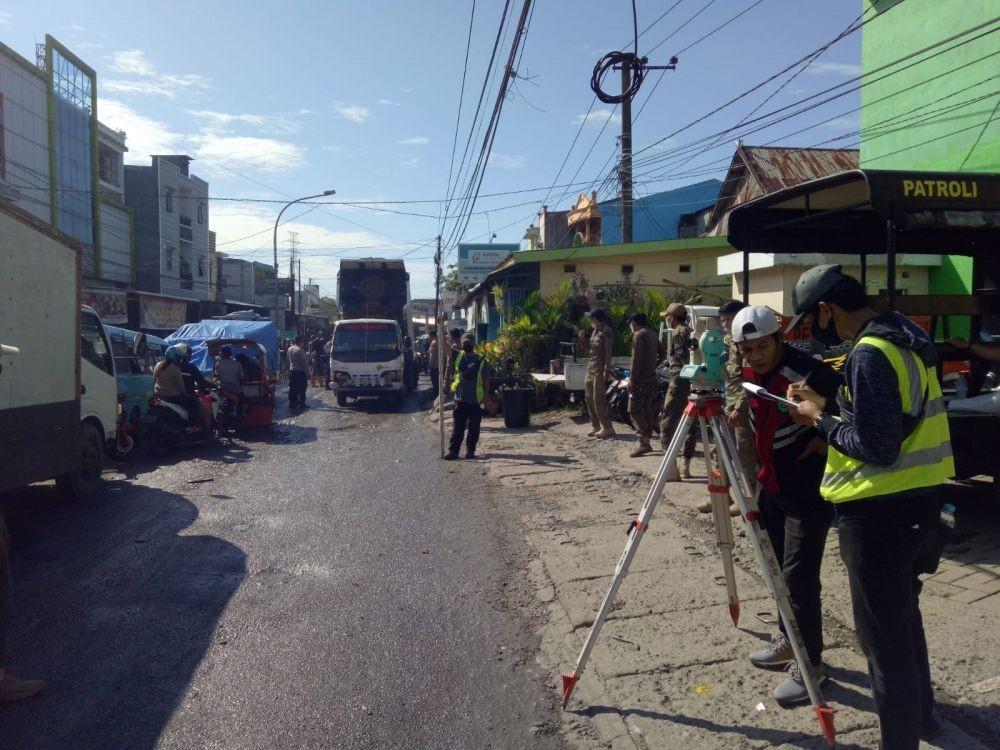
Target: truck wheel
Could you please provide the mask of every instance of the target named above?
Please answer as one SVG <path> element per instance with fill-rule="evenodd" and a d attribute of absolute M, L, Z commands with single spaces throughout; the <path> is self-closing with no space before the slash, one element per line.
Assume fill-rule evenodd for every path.
<path fill-rule="evenodd" d="M 101 436 L 97 429 L 91 424 L 86 422 L 81 425 L 80 440 L 80 463 L 77 469 L 56 479 L 57 487 L 64 493 L 77 500 L 83 500 L 93 495 L 100 487 L 104 448 Z"/>
<path fill-rule="evenodd" d="M 336 396 L 336 402 L 339 407 L 345 407 L 347 404 L 347 397 L 345 394 L 337 393 Z"/>

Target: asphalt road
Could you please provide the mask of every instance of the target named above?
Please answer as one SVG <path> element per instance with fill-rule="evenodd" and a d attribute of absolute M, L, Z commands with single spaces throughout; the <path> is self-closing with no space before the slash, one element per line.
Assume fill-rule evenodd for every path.
<path fill-rule="evenodd" d="M 0 707 L 0 749 L 101 748 L 314 748 L 393 747 L 474 748 L 560 747 L 555 693 L 535 668 L 531 618 L 537 606 L 523 576 L 523 536 L 475 466 L 445 464 L 437 459 L 437 440 L 412 402 L 404 414 L 336 408 L 328 392 L 309 391 L 312 409 L 289 419 L 282 406 L 274 432 L 229 445 L 180 451 L 159 465 L 142 459 L 111 478 L 103 495 L 83 505 L 62 501 L 51 486 L 37 486 L 0 502 L 14 538 L 15 609 L 10 648 L 10 670 L 48 681 L 41 697 Z"/>

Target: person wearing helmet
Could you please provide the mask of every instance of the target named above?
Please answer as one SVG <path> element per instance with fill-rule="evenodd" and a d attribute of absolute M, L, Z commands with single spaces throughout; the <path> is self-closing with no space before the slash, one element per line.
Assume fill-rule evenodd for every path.
<path fill-rule="evenodd" d="M 199 413 L 199 402 L 197 398 L 186 393 L 184 380 L 180 365 L 183 360 L 183 350 L 177 345 L 171 345 L 165 350 L 163 357 L 154 368 L 153 374 L 155 395 L 162 399 L 182 406 L 187 412 L 189 422 L 193 422 L 195 415 Z"/>
<path fill-rule="evenodd" d="M 792 606 L 815 677 L 821 683 L 827 680 L 821 657 L 823 648 L 820 571 L 826 539 L 833 516 L 832 507 L 821 498 L 820 489 L 827 446 L 814 427 L 795 424 L 786 406 L 761 396 L 748 394 L 749 415 L 754 431 L 758 468 L 755 478 L 759 484 L 758 502 L 762 520 L 782 569 Z M 763 306 L 748 306 L 736 312 L 731 324 L 732 337 L 748 366 L 743 369 L 743 379 L 783 398 L 789 385 L 806 379 L 816 391 L 832 399 L 842 383 L 841 376 L 826 364 L 784 343 L 777 314 Z M 786 635 L 784 623 L 779 623 L 780 632 L 766 648 L 750 653 L 751 664 L 764 669 L 787 669 L 787 678 L 776 687 L 774 697 L 783 707 L 809 702 L 809 696 Z"/>

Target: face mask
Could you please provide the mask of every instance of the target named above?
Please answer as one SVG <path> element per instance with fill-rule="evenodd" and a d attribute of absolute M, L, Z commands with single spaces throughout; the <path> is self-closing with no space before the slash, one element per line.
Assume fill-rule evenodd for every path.
<path fill-rule="evenodd" d="M 843 340 L 837 332 L 836 327 L 831 317 L 826 328 L 821 328 L 817 322 L 819 317 L 817 313 L 814 317 L 814 324 L 812 327 L 812 337 L 814 338 L 826 347 L 833 347 L 838 345 Z"/>

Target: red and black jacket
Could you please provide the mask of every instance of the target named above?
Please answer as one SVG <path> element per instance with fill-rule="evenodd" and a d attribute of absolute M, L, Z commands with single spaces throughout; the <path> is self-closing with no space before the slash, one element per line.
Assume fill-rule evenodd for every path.
<path fill-rule="evenodd" d="M 825 465 L 825 455 L 814 453 L 803 459 L 799 458 L 813 438 L 819 435 L 815 428 L 796 424 L 791 418 L 785 405 L 748 394 L 751 422 L 754 430 L 756 451 L 759 464 L 757 479 L 768 493 L 790 497 L 801 497 L 804 502 L 820 502 L 819 489 Z M 808 376 L 808 385 L 827 399 L 827 411 L 835 410 L 836 393 L 843 381 L 841 375 L 821 361 L 783 343 L 783 353 L 777 369 L 768 375 L 757 375 L 750 367 L 744 367 L 744 379 L 765 388 L 770 393 L 785 397 L 789 384 L 801 381 Z"/>

